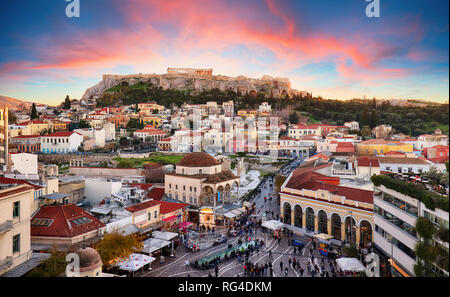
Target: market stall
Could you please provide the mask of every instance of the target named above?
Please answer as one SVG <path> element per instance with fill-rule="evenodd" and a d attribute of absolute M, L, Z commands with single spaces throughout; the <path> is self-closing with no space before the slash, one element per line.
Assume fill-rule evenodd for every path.
<path fill-rule="evenodd" d="M 156 259 L 153 257 L 142 254 L 133 253 L 126 259 L 120 261 L 115 264 L 122 270 L 134 272 L 137 271 L 142 268 L 143 269 L 145 265 L 149 265 Z"/>
<path fill-rule="evenodd" d="M 337 258 L 336 261 L 339 270 L 345 273 L 351 272 L 355 273 L 356 272 L 363 272 L 367 269 L 365 267 L 358 259 L 354 258 Z"/>

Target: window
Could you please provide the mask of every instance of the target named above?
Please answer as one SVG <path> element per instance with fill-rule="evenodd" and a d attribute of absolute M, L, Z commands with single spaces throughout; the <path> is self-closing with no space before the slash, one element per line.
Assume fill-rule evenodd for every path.
<path fill-rule="evenodd" d="M 192 187 L 190 187 L 190 192 L 192 192 Z"/>
<path fill-rule="evenodd" d="M 375 231 L 380 234 L 383 238 L 401 250 L 407 255 L 414 260 L 416 259 L 416 256 L 414 251 L 412 250 L 407 246 L 401 242 L 379 226 L 375 224 Z"/>
<path fill-rule="evenodd" d="M 169 188 L 171 188 L 171 184 L 169 184 Z"/>
<path fill-rule="evenodd" d="M 156 219 L 158 216 L 158 211 L 154 211 L 154 218 Z"/>
<path fill-rule="evenodd" d="M 13 217 L 19 217 L 20 215 L 20 201 L 16 201 L 15 203 L 14 201 L 13 208 Z"/>
<path fill-rule="evenodd" d="M 183 186 L 183 190 L 186 190 L 186 186 L 184 184 Z"/>
<path fill-rule="evenodd" d="M 152 215 L 150 211 L 148 214 L 148 220 L 152 220 Z"/>
<path fill-rule="evenodd" d="M 13 253 L 21 252 L 20 251 L 20 234 L 16 234 L 18 235 L 13 236 Z"/>
<path fill-rule="evenodd" d="M 175 189 L 177 190 L 178 189 L 178 185 L 175 185 Z"/>
<path fill-rule="evenodd" d="M 415 227 L 405 222 L 396 216 L 375 205 L 374 208 L 374 213 L 378 215 L 388 222 L 395 226 L 402 231 L 406 233 L 415 238 L 417 238 Z"/>

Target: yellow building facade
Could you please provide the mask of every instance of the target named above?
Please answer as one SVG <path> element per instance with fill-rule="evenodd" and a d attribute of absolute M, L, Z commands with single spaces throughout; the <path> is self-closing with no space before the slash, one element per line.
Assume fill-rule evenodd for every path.
<path fill-rule="evenodd" d="M 356 150 L 358 154 L 363 155 L 381 155 L 389 152 L 398 151 L 408 153 L 413 153 L 413 146 L 412 144 L 394 141 L 387 141 L 380 139 L 373 139 L 366 141 L 362 142 L 356 145 Z"/>
<path fill-rule="evenodd" d="M 30 259 L 32 254 L 31 246 L 30 227 L 30 223 L 31 211 L 30 207 L 34 191 L 32 187 L 24 185 L 6 188 L 0 190 L 0 275 L 8 271 Z"/>

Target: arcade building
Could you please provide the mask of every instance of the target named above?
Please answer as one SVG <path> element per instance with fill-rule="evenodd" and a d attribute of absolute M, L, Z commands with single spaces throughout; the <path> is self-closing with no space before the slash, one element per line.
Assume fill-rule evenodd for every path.
<path fill-rule="evenodd" d="M 188 221 L 213 228 L 218 222 L 220 212 L 219 210 L 234 202 L 237 196 L 231 194 L 238 189 L 239 183 L 239 177 L 235 175 L 229 170 L 222 169 L 225 166 L 210 155 L 204 152 L 195 152 L 187 155 L 177 164 L 174 172 L 165 174 L 165 192 L 169 199 L 179 202 L 190 204 L 186 210 L 188 214 Z"/>

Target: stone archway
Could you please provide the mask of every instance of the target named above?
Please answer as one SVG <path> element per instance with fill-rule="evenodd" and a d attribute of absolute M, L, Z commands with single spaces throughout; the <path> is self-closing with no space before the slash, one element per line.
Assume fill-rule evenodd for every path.
<path fill-rule="evenodd" d="M 213 188 L 209 186 L 205 186 L 204 188 L 203 186 L 201 197 L 200 196 L 201 205 L 210 205 L 214 203 L 214 198 L 215 194 Z"/>
<path fill-rule="evenodd" d="M 356 227 L 357 227 L 355 219 L 349 216 L 345 218 L 345 232 L 346 238 L 344 239 L 348 242 L 353 242 L 356 246 Z"/>
<path fill-rule="evenodd" d="M 331 234 L 335 239 L 340 240 L 341 240 L 341 227 L 342 221 L 341 223 L 341 218 L 338 214 L 334 213 L 331 216 Z"/>
<path fill-rule="evenodd" d="M 223 186 L 221 185 L 216 188 L 216 194 L 218 195 L 215 195 L 216 203 L 223 203 L 226 198 L 225 195 L 225 190 Z M 218 193 L 220 193 L 220 202 L 219 200 Z"/>
<path fill-rule="evenodd" d="M 314 231 L 315 227 L 315 217 L 314 210 L 310 207 L 308 207 L 305 212 L 306 214 L 306 229 L 310 231 Z"/>
<path fill-rule="evenodd" d="M 360 246 L 364 248 L 367 248 L 369 243 L 373 242 L 372 241 L 372 225 L 366 220 L 362 220 L 360 223 Z"/>
<path fill-rule="evenodd" d="M 318 213 L 318 231 L 319 233 L 323 233 L 328 234 L 327 226 L 328 220 L 326 212 L 322 210 L 321 209 Z"/>
<path fill-rule="evenodd" d="M 294 225 L 301 228 L 303 224 L 302 220 L 303 218 L 303 213 L 302 209 L 300 205 L 295 205 L 294 210 Z"/>
<path fill-rule="evenodd" d="M 283 205 L 283 220 L 285 224 L 291 224 L 291 205 L 289 203 L 285 202 Z"/>

